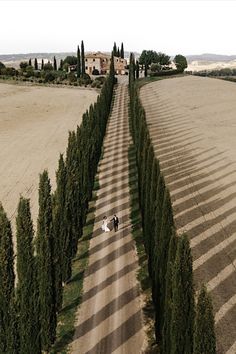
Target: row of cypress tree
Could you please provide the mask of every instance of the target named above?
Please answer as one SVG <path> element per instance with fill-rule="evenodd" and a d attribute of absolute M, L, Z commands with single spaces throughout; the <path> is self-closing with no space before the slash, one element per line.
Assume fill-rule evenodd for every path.
<path fill-rule="evenodd" d="M 116 42 L 114 42 L 113 49 L 113 55 L 117 57 L 120 57 L 124 59 L 124 46 L 122 41 L 121 45 L 121 50 L 118 46 L 117 48 Z"/>
<path fill-rule="evenodd" d="M 83 78 L 85 74 L 85 60 L 84 43 L 82 39 L 81 44 L 81 51 L 79 45 L 77 47 L 77 79 L 81 78 L 81 77 Z"/>
<path fill-rule="evenodd" d="M 136 157 L 138 172 L 139 196 L 145 247 L 148 257 L 148 267 L 152 285 L 152 292 L 155 311 L 155 322 L 156 338 L 162 354 L 216 354 L 216 343 L 214 329 L 214 320 L 211 300 L 204 285 L 198 297 L 198 303 L 195 307 L 191 249 L 186 235 L 177 236 L 174 222 L 172 206 L 169 191 L 165 184 L 164 176 L 161 171 L 159 161 L 155 156 L 146 121 L 145 112 L 139 99 L 138 88 L 135 82 L 135 73 L 136 67 L 134 57 L 131 53 L 130 63 L 129 90 L 130 94 L 130 127 L 136 151 Z"/>
<path fill-rule="evenodd" d="M 78 240 L 81 237 L 89 202 L 91 198 L 95 174 L 100 156 L 112 99 L 115 80 L 114 71 L 114 63 L 112 59 L 109 75 L 96 102 L 84 113 L 82 123 L 76 130 L 69 133 L 68 144 L 65 158 L 60 155 L 56 178 L 57 186 L 55 191 L 52 195 L 48 172 L 44 171 L 40 176 L 39 187 L 39 209 L 36 238 L 34 233 L 29 200 L 21 197 L 19 202 L 16 223 L 17 255 L 17 283 L 15 286 L 14 258 L 13 243 L 11 225 L 1 204 L 0 207 L 0 345 L 0 353 L 15 354 L 36 354 L 49 351 L 56 338 L 57 315 L 62 307 L 62 301 L 63 283 L 70 281 L 72 261 L 76 253 Z"/>

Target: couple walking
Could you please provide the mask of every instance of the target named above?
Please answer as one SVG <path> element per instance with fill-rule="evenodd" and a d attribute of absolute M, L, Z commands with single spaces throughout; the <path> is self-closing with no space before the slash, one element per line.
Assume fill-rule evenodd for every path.
<path fill-rule="evenodd" d="M 114 223 L 113 224 L 113 225 L 115 232 L 118 230 L 119 220 L 117 216 L 115 214 L 112 219 L 109 221 Z M 107 225 L 108 225 L 108 221 L 106 216 L 103 217 L 102 229 L 103 231 L 107 232 L 111 231 L 110 230 Z"/>

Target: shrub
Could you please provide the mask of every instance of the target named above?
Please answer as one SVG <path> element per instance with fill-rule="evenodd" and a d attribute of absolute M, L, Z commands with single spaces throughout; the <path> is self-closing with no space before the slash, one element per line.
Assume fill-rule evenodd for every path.
<path fill-rule="evenodd" d="M 45 64 L 44 65 L 44 71 L 52 71 L 53 69 L 53 67 L 51 63 L 47 63 Z"/>
<path fill-rule="evenodd" d="M 27 68 L 28 64 L 28 62 L 24 61 L 20 63 L 20 67 L 22 70 L 23 71 Z"/>
<path fill-rule="evenodd" d="M 92 74 L 93 75 L 99 75 L 100 74 L 98 70 L 97 69 L 93 69 Z"/>
<path fill-rule="evenodd" d="M 18 75 L 18 72 L 15 68 L 11 67 L 6 67 L 2 69 L 1 70 L 1 74 L 4 75 L 9 76 L 13 76 Z"/>
<path fill-rule="evenodd" d="M 50 71 L 48 73 L 47 71 L 44 77 L 44 82 L 50 82 L 54 81 L 56 77 L 54 73 L 55 72 Z"/>
<path fill-rule="evenodd" d="M 95 81 L 99 81 L 102 85 L 105 81 L 107 79 L 103 76 L 98 76 L 100 77 L 96 77 L 95 80 Z"/>
<path fill-rule="evenodd" d="M 165 70 L 158 72 L 150 72 L 150 77 L 163 76 L 168 76 L 175 75 L 180 73 L 180 71 L 176 69 L 171 69 L 173 70 Z"/>
<path fill-rule="evenodd" d="M 91 85 L 92 88 L 101 88 L 101 83 L 99 81 L 95 80 L 94 80 Z"/>
<path fill-rule="evenodd" d="M 70 83 L 76 82 L 77 80 L 77 79 L 74 73 L 72 72 L 70 72 L 67 76 L 68 79 Z"/>

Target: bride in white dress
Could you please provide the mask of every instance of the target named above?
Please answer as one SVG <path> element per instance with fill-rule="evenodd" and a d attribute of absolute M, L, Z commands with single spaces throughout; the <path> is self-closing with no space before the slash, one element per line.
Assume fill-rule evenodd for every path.
<path fill-rule="evenodd" d="M 110 230 L 107 225 L 108 223 L 107 218 L 105 215 L 103 218 L 102 229 L 103 231 L 107 232 L 111 231 Z"/>

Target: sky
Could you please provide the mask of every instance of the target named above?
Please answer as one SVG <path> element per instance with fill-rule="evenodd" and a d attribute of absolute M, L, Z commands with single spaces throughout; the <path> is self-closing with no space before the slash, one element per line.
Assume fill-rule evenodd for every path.
<path fill-rule="evenodd" d="M 206 53 L 225 54 L 236 54 L 236 30 L 235 25 L 236 1 L 219 1 L 211 0 L 207 1 L 201 0 L 195 1 L 187 0 L 183 1 L 173 0 L 160 1 L 156 0 L 149 1 L 125 0 L 116 1 L 112 0 L 89 0 L 85 1 L 79 0 L 66 1 L 50 0 L 6 1 L 0 0 L 0 54 L 44 52 L 67 52 L 76 51 L 77 45 L 83 38 L 86 51 L 111 51 L 114 41 L 119 45 L 123 40 L 125 50 L 140 52 L 144 49 L 151 49 L 173 55 L 180 53 L 185 55 Z"/>

